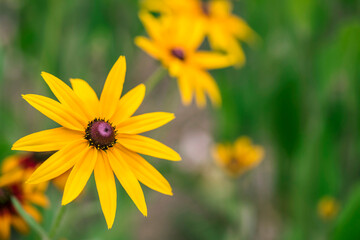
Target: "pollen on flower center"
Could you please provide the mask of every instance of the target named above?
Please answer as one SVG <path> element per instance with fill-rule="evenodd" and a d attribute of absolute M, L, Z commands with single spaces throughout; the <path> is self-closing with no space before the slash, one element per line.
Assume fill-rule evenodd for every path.
<path fill-rule="evenodd" d="M 175 57 L 183 61 L 185 60 L 185 54 L 183 49 L 181 48 L 174 48 L 171 50 L 171 54 Z"/>
<path fill-rule="evenodd" d="M 99 150 L 106 150 L 111 147 L 116 143 L 116 133 L 115 129 L 109 121 L 105 121 L 105 119 L 99 119 L 95 118 L 93 121 L 89 122 L 89 123 L 85 131 L 85 137 L 89 142 L 89 146 L 93 146 Z"/>

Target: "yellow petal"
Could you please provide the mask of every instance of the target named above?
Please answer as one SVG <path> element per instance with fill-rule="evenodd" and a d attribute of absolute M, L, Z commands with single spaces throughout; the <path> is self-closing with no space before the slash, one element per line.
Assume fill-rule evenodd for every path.
<path fill-rule="evenodd" d="M 252 161 L 254 164 L 254 165 L 262 160 L 265 154 L 265 152 L 264 148 L 259 146 L 255 146 L 252 152 L 251 158 L 252 156 Z"/>
<path fill-rule="evenodd" d="M 118 179 L 121 184 L 127 193 L 133 201 L 137 207 L 144 216 L 147 216 L 147 209 L 143 192 L 139 183 L 137 179 L 123 158 L 120 151 L 117 147 L 115 147 L 108 151 L 108 157 L 111 167 Z"/>
<path fill-rule="evenodd" d="M 23 234 L 27 234 L 29 232 L 29 228 L 25 221 L 20 217 L 14 216 L 13 215 L 11 219 L 11 223 L 16 229 L 16 230 Z"/>
<path fill-rule="evenodd" d="M 219 26 L 214 26 L 213 28 L 209 30 L 209 41 L 212 48 L 225 51 L 231 62 L 237 67 L 241 67 L 245 63 L 246 59 L 245 55 L 240 45 L 235 37 L 232 33 L 227 32 L 223 29 L 219 28 Z"/>
<path fill-rule="evenodd" d="M 26 155 L 18 154 L 14 154 L 9 156 L 4 159 L 3 160 L 1 166 L 1 173 L 3 174 L 12 170 L 18 167 L 20 160 L 24 157 L 26 157 Z"/>
<path fill-rule="evenodd" d="M 201 91 L 206 93 L 209 97 L 213 104 L 217 107 L 219 107 L 221 104 L 221 95 L 218 87 L 215 80 L 214 79 L 208 72 L 204 71 L 197 71 L 196 75 L 194 72 L 194 74 L 200 81 L 201 86 L 202 90 Z"/>
<path fill-rule="evenodd" d="M 174 59 L 176 60 L 170 62 L 168 68 L 170 76 L 175 77 L 179 76 L 182 72 L 184 69 L 184 65 L 182 61 L 177 59 Z"/>
<path fill-rule="evenodd" d="M 216 161 L 220 166 L 224 166 L 226 165 L 232 160 L 233 156 L 233 150 L 231 146 L 230 145 L 218 144 L 215 148 L 213 152 L 213 155 Z"/>
<path fill-rule="evenodd" d="M 116 108 L 116 104 L 119 100 L 121 95 L 125 78 L 126 68 L 126 62 L 124 56 L 120 56 L 119 58 L 110 71 L 105 82 L 103 90 L 101 94 L 100 101 L 102 116 L 109 119 L 114 113 Z"/>
<path fill-rule="evenodd" d="M 163 0 L 142 0 L 144 1 L 140 1 L 140 5 L 141 9 L 144 9 L 151 12 L 163 12 L 170 11 L 166 3 L 165 5 Z"/>
<path fill-rule="evenodd" d="M 184 16 L 176 18 L 177 26 L 178 30 L 177 31 L 177 35 L 179 35 L 175 38 L 179 39 L 179 44 L 190 50 L 196 51 L 195 50 L 195 49 L 199 48 L 205 37 L 205 26 L 203 21 L 199 21 L 198 19 L 193 19 L 187 16 Z"/>
<path fill-rule="evenodd" d="M 231 2 L 228 0 L 211 0 L 213 1 L 209 1 L 209 3 L 210 13 L 215 16 L 224 17 L 229 16 L 231 12 L 233 7 Z"/>
<path fill-rule="evenodd" d="M 235 150 L 237 152 L 243 152 L 245 148 L 246 149 L 249 149 L 247 148 L 251 147 L 252 142 L 250 138 L 246 136 L 242 136 L 242 137 L 237 138 L 234 144 Z"/>
<path fill-rule="evenodd" d="M 5 240 L 9 239 L 10 235 L 10 228 L 11 218 L 9 213 L 5 212 L 4 212 L 0 214 L 0 239 L 5 239 Z"/>
<path fill-rule="evenodd" d="M 66 182 L 66 183 L 62 200 L 62 205 L 65 205 L 74 200 L 81 192 L 84 188 L 94 169 L 97 158 L 98 152 L 95 148 L 89 148 L 85 156 L 80 159 L 74 166 Z"/>
<path fill-rule="evenodd" d="M 96 116 L 99 114 L 99 101 L 97 96 L 95 92 L 87 82 L 81 79 L 70 79 L 71 84 L 74 91 L 77 96 L 81 99 L 85 106 L 87 104 L 87 108 L 92 111 L 93 115 Z"/>
<path fill-rule="evenodd" d="M 193 87 L 191 81 L 191 76 L 185 72 L 185 73 L 180 76 L 177 80 L 178 81 L 178 85 L 180 92 L 181 98 L 184 105 L 190 105 L 193 95 Z"/>
<path fill-rule="evenodd" d="M 12 150 L 17 150 L 39 152 L 50 151 L 54 151 L 58 150 L 62 148 L 66 145 L 75 140 L 84 138 L 84 133 L 77 131 L 66 129 L 68 128 L 61 127 L 53 129 L 46 130 L 31 134 L 24 137 L 15 142 L 12 147 Z"/>
<path fill-rule="evenodd" d="M 227 26 L 229 30 L 229 31 L 233 32 L 233 33 L 237 38 L 250 44 L 253 44 L 259 41 L 260 41 L 260 39 L 258 35 L 252 30 L 244 20 L 234 15 L 234 16 L 229 17 Z"/>
<path fill-rule="evenodd" d="M 119 145 L 120 152 L 126 162 L 137 179 L 145 185 L 154 190 L 162 193 L 168 195 L 173 195 L 171 187 L 167 180 L 150 164 L 142 157 L 138 154 L 134 152 L 130 151 L 123 147 Z"/>
<path fill-rule="evenodd" d="M 27 183 L 35 184 L 50 180 L 60 175 L 65 172 L 69 169 L 74 166 L 74 164 L 82 158 L 88 149 L 88 142 L 84 139 L 80 140 L 77 140 L 70 143 L 47 159 L 45 162 L 40 165 L 30 177 L 27 181 Z"/>
<path fill-rule="evenodd" d="M 153 139 L 144 136 L 138 135 L 133 135 L 119 134 L 117 138 L 118 138 L 118 142 L 123 146 L 135 152 L 155 157 L 174 161 L 178 161 L 182 159 L 181 158 L 180 155 L 170 148 L 163 144 Z"/>
<path fill-rule="evenodd" d="M 229 59 L 230 58 L 236 68 L 240 68 L 241 67 L 245 64 L 246 60 L 246 57 L 244 52 L 241 46 L 238 42 L 235 42 L 232 44 L 227 45 L 232 47 L 230 51 L 230 47 L 224 50 L 228 52 Z"/>
<path fill-rule="evenodd" d="M 0 176 L 0 187 L 5 186 L 10 184 L 24 181 L 24 172 L 23 170 L 19 168 L 14 168 L 16 169 L 13 169 L 9 172 L 5 173 Z"/>
<path fill-rule="evenodd" d="M 71 113 L 64 108 L 63 105 L 56 101 L 46 97 L 38 95 L 31 94 L 27 94 L 22 97 L 32 106 L 49 118 L 63 126 L 70 129 L 77 130 L 83 130 L 87 123 L 84 119 L 77 117 L 76 111 Z"/>
<path fill-rule="evenodd" d="M 234 39 L 236 38 L 226 31 L 222 25 L 218 24 L 214 24 L 211 28 L 208 28 L 208 34 L 209 42 L 211 46 L 212 49 L 222 49 L 226 48 L 229 43 L 229 39 Z"/>
<path fill-rule="evenodd" d="M 141 11 L 139 14 L 139 17 L 145 28 L 147 32 L 151 39 L 153 39 L 156 41 L 162 41 L 163 35 L 163 31 L 161 25 L 161 21 L 159 21 L 159 19 L 154 18 L 152 15 L 145 11 Z"/>
<path fill-rule="evenodd" d="M 196 83 L 198 84 L 195 84 L 195 97 L 196 103 L 199 108 L 204 108 L 206 105 L 206 98 L 203 87 L 202 86 L 200 83 Z"/>
<path fill-rule="evenodd" d="M 189 37 L 187 42 L 188 46 L 188 48 L 192 49 L 196 49 L 200 47 L 205 38 L 205 28 L 202 22 L 198 22 L 193 28 L 193 32 L 192 33 Z"/>
<path fill-rule="evenodd" d="M 195 95 L 196 105 L 200 108 L 204 108 L 206 105 L 206 98 L 204 92 L 201 88 L 197 87 L 196 89 L 195 87 Z"/>
<path fill-rule="evenodd" d="M 139 36 L 134 39 L 136 45 L 152 57 L 156 59 L 161 59 L 164 54 L 164 51 L 152 41 L 144 37 L 140 36 Z"/>
<path fill-rule="evenodd" d="M 119 133 L 133 134 L 137 134 L 149 131 L 160 127 L 166 124 L 175 118 L 174 114 L 170 113 L 160 112 L 154 112 L 152 113 L 148 113 L 132 117 L 125 121 L 119 124 L 116 128 L 117 129 Z"/>
<path fill-rule="evenodd" d="M 48 182 L 41 182 L 43 183 L 35 184 L 27 184 L 23 185 L 24 190 L 24 194 L 32 194 L 34 192 L 45 192 L 48 186 Z M 28 176 L 30 176 L 34 170 L 29 169 L 29 170 L 28 174 L 27 172 Z"/>
<path fill-rule="evenodd" d="M 44 194 L 40 193 L 31 193 L 26 196 L 26 199 L 35 204 L 42 207 L 48 207 L 49 205 L 49 200 Z"/>
<path fill-rule="evenodd" d="M 98 193 L 102 210 L 109 230 L 112 226 L 115 218 L 116 211 L 117 197 L 115 181 L 114 177 L 113 172 L 109 163 L 107 154 L 100 150 L 96 164 L 94 170 L 94 175 Z"/>
<path fill-rule="evenodd" d="M 88 120 L 92 120 L 94 117 L 91 113 L 86 107 L 81 100 L 74 92 L 69 86 L 59 79 L 51 74 L 44 72 L 43 71 L 41 75 L 45 81 L 59 101 L 64 105 L 76 112 L 85 119 Z"/>
<path fill-rule="evenodd" d="M 114 125 L 118 125 L 119 123 L 133 115 L 137 109 L 138 109 L 142 102 L 145 96 L 145 86 L 144 84 L 140 84 L 131 90 L 127 93 L 118 101 L 116 111 L 112 119 L 110 120 L 112 121 Z"/>
<path fill-rule="evenodd" d="M 228 55 L 213 52 L 199 51 L 192 55 L 191 62 L 197 66 L 202 69 L 214 69 L 225 68 L 230 66 L 233 65 L 232 59 L 227 56 Z"/>
<path fill-rule="evenodd" d="M 34 221 L 40 222 L 42 220 L 42 216 L 41 215 L 38 211 L 37 209 L 32 206 L 28 204 L 26 204 L 22 206 L 25 211 L 34 219 L 36 220 Z"/>

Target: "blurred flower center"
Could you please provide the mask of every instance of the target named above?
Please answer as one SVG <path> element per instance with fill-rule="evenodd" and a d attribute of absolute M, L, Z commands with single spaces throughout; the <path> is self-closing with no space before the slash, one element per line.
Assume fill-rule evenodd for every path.
<path fill-rule="evenodd" d="M 183 61 L 185 60 L 185 54 L 182 48 L 174 48 L 171 50 L 171 54 L 175 57 Z"/>
<path fill-rule="evenodd" d="M 4 188 L 0 188 L 0 211 L 4 208 L 5 208 L 11 204 L 10 194 L 9 190 Z"/>
<path fill-rule="evenodd" d="M 5 187 L 0 187 L 0 214 L 4 211 L 9 211 L 13 213 L 16 212 L 11 200 L 11 196 L 15 196 L 21 203 L 22 199 L 23 201 L 22 192 L 19 186 L 17 185 L 13 185 L 9 187 L 11 188 Z"/>
<path fill-rule="evenodd" d="M 206 1 L 202 1 L 201 4 L 201 8 L 203 13 L 207 16 L 211 15 L 210 14 L 210 7 L 208 2 Z"/>
<path fill-rule="evenodd" d="M 241 169 L 242 165 L 239 160 L 234 157 L 232 158 L 231 158 L 227 166 L 229 169 L 231 171 L 235 173 L 239 171 Z"/>
<path fill-rule="evenodd" d="M 19 164 L 23 167 L 26 168 L 33 168 L 37 167 L 39 163 L 41 163 L 45 161 L 49 155 L 50 154 L 40 154 L 34 153 L 27 156 L 20 160 Z"/>
<path fill-rule="evenodd" d="M 114 128 L 109 121 L 105 121 L 104 119 L 98 119 L 96 118 L 88 124 L 87 128 L 85 132 L 85 137 L 89 142 L 90 146 L 94 146 L 98 149 L 105 150 L 113 146 L 116 142 L 115 136 L 116 132 Z"/>

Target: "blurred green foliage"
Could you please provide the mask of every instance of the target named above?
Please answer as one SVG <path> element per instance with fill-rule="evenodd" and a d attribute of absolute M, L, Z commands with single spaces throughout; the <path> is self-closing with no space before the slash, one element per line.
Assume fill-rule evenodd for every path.
<path fill-rule="evenodd" d="M 327 239 L 332 233 L 332 227 L 322 222 L 317 215 L 316 206 L 319 199 L 326 195 L 335 196 L 341 203 L 342 207 L 347 209 L 349 204 L 360 205 L 360 200 L 348 199 L 359 179 L 360 166 L 359 143 L 359 123 L 360 37 L 360 3 L 356 1 L 297 1 L 259 1 L 241 1 L 236 6 L 238 11 L 259 34 L 262 38 L 262 45 L 256 48 L 244 47 L 248 57 L 247 65 L 241 71 L 229 69 L 227 73 L 219 73 L 217 77 L 224 97 L 224 104 L 218 118 L 219 127 L 217 133 L 220 139 L 233 141 L 239 135 L 246 134 L 268 145 L 268 156 L 275 169 L 275 199 L 270 199 L 282 216 L 283 225 L 282 232 L 283 239 Z M 350 239 L 356 239 L 360 237 L 356 229 L 358 218 L 353 215 L 336 224 L 346 225 L 336 232 L 340 240 L 341 234 L 346 232 Z"/>
<path fill-rule="evenodd" d="M 231 185 L 227 200 L 216 197 L 222 193 L 222 188 L 208 180 L 199 172 L 187 172 L 165 163 L 158 166 L 179 193 L 194 198 L 189 205 L 179 203 L 177 191 L 171 201 L 177 201 L 164 227 L 159 226 L 153 231 L 174 230 L 168 235 L 176 239 L 239 239 L 239 235 L 247 239 L 360 239 L 359 223 L 360 209 L 360 82 L 360 2 L 356 0 L 275 0 L 244 0 L 234 2 L 234 12 L 245 19 L 263 40 L 258 46 L 244 46 L 247 58 L 247 64 L 241 69 L 230 68 L 212 72 L 220 87 L 223 98 L 223 107 L 218 110 L 210 110 L 214 119 L 214 134 L 217 141 L 232 141 L 241 135 L 248 135 L 258 144 L 265 145 L 266 155 L 261 183 L 268 182 L 272 185 L 256 188 L 257 194 L 240 187 L 250 176 L 227 180 Z M 24 104 L 20 97 L 22 93 L 38 93 L 49 96 L 50 92 L 40 78 L 40 71 L 47 71 L 65 80 L 71 77 L 85 78 L 99 93 L 108 70 L 119 55 L 126 55 L 128 68 L 126 85 L 132 87 L 144 80 L 134 73 L 143 71 L 142 65 L 144 56 L 132 41 L 135 36 L 145 34 L 137 15 L 138 3 L 132 0 L 78 1 L 64 0 L 36 1 L 2 0 L 0 4 L 0 152 L 1 159 L 10 154 L 11 144 L 20 137 L 51 125 L 49 121 Z M 70 239 L 130 239 L 140 236 L 138 232 L 135 206 L 128 199 L 119 201 L 115 226 L 111 231 L 107 230 L 98 204 L 93 206 L 88 203 L 87 210 L 77 210 L 76 202 L 71 204 L 67 222 L 62 228 L 62 235 Z M 316 208 L 319 198 L 329 194 L 339 200 L 341 207 L 339 217 L 328 223 L 320 219 Z M 240 215 L 247 203 L 252 203 L 256 223 L 250 233 Z M 53 202 L 51 210 L 45 212 L 45 229 L 56 210 L 61 195 L 51 189 L 49 194 Z M 273 235 L 261 238 L 264 223 Z M 92 191 L 84 200 L 97 201 L 96 192 Z M 148 190 L 146 197 L 151 202 L 156 202 L 156 192 L 152 196 Z M 143 68 L 146 73 L 140 76 L 150 76 L 153 69 Z M 121 189 L 118 196 L 126 196 L 125 192 Z M 36 239 L 36 235 L 30 234 L 28 239 Z M 193 121 L 190 115 L 186 121 Z"/>

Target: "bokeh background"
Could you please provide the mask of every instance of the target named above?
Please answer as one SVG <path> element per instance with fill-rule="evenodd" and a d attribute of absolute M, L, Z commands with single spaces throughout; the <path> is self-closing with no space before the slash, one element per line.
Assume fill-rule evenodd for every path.
<path fill-rule="evenodd" d="M 360 239 L 360 2 L 356 0 L 243 0 L 234 2 L 234 13 L 245 19 L 262 39 L 257 46 L 244 46 L 248 63 L 241 69 L 229 68 L 212 72 L 220 88 L 223 99 L 222 108 L 199 110 L 195 106 L 187 107 L 182 106 L 175 80 L 167 76 L 146 98 L 138 112 L 165 111 L 174 112 L 177 117 L 173 122 L 148 134 L 177 150 L 184 157 L 181 162 L 167 162 L 157 159 L 146 158 L 161 171 L 173 186 L 174 197 L 168 197 L 143 187 L 149 210 L 148 218 L 144 218 L 118 183 L 118 207 L 114 227 L 107 231 L 92 177 L 83 195 L 69 206 L 57 236 L 69 239 L 144 239 L 148 240 L 169 239 L 255 239 L 260 240 L 283 239 L 332 239 L 337 240 Z M 52 127 L 53 123 L 22 100 L 21 94 L 30 93 L 53 96 L 40 76 L 40 71 L 47 71 L 67 82 L 70 77 L 86 79 L 99 94 L 108 72 L 119 55 L 125 55 L 128 67 L 125 84 L 125 92 L 146 80 L 160 65 L 135 46 L 133 38 L 146 33 L 138 18 L 139 2 L 131 0 L 96 0 L 92 1 L 74 0 L 0 0 L 0 160 L 12 153 L 10 149 L 14 141 L 27 134 Z M 247 135 L 257 144 L 265 147 L 266 155 L 260 166 L 237 178 L 231 178 L 216 165 L 211 155 L 211 150 L 215 142 L 231 142 L 241 135 Z M 324 220 L 318 216 L 317 205 L 322 196 L 333 196 L 340 203 L 340 211 L 333 220 Z M 60 205 L 61 193 L 51 186 L 47 193 L 51 199 L 51 208 L 43 211 L 43 226 L 48 229 L 54 214 Z M 35 233 L 23 237 L 13 232 L 13 239 L 38 239 Z"/>

